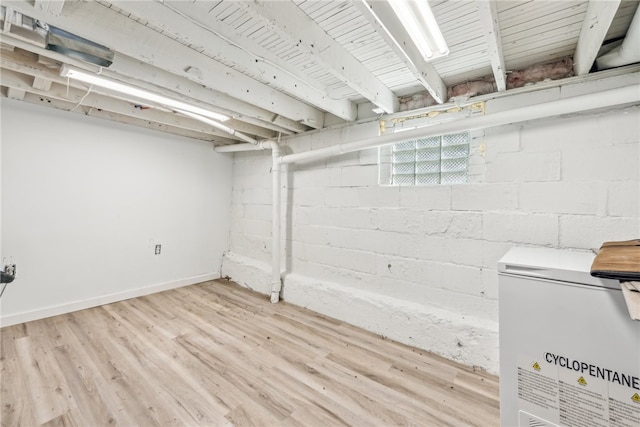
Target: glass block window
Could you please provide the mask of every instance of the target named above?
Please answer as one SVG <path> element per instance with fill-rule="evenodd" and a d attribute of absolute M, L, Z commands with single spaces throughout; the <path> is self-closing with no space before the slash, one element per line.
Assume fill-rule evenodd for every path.
<path fill-rule="evenodd" d="M 391 168 L 391 185 L 418 185 L 467 183 L 470 136 L 469 132 L 460 133 L 435 137 L 423 138 L 403 142 L 393 145 L 391 152 L 390 164 Z"/>

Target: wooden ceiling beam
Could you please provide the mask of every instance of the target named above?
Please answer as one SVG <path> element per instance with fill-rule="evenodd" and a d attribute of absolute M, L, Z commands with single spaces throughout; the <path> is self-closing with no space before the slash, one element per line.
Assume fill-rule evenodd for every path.
<path fill-rule="evenodd" d="M 5 2 L 15 9 L 27 15 L 58 27 L 84 38 L 109 47 L 117 52 L 197 83 L 243 101 L 314 128 L 322 128 L 324 123 L 324 113 L 317 109 L 261 83 L 194 50 L 188 49 L 181 43 L 116 11 L 94 2 L 75 2 L 64 8 L 61 15 L 55 16 L 34 8 L 28 0 L 12 0 Z M 198 74 L 188 73 L 191 69 L 199 70 Z M 131 40 L 132 36 L 137 40 L 134 44 Z"/>
<path fill-rule="evenodd" d="M 487 46 L 487 52 L 490 59 L 497 90 L 502 91 L 506 91 L 506 74 L 505 63 L 502 46 L 499 21 L 496 2 L 495 0 L 477 0 L 476 2 L 480 16 L 480 22 L 483 29 Z"/>
<path fill-rule="evenodd" d="M 354 121 L 357 117 L 357 110 L 355 104 L 346 99 L 331 99 L 323 85 L 272 55 L 265 48 L 256 54 L 257 44 L 251 44 L 251 51 L 241 44 L 248 45 L 248 39 L 231 35 L 226 30 L 226 36 L 221 36 L 216 32 L 227 25 L 218 20 L 205 20 L 209 15 L 199 16 L 192 3 L 179 2 L 167 3 L 117 0 L 110 2 L 120 9 L 139 17 L 143 17 L 150 23 L 166 32 L 179 34 L 181 40 L 190 44 L 189 48 L 200 51 L 210 57 L 223 59 L 226 64 L 233 64 L 233 68 L 245 74 L 253 75 L 257 78 L 264 79 L 264 83 L 296 97 L 347 121 Z M 263 58 L 269 56 L 268 61 Z"/>
<path fill-rule="evenodd" d="M 415 46 L 406 30 L 393 11 L 387 1 L 371 1 L 363 2 L 359 1 L 355 3 L 357 7 L 387 44 L 393 50 L 422 85 L 439 104 L 447 101 L 447 87 L 440 76 L 431 63 L 427 62 Z"/>
<path fill-rule="evenodd" d="M 34 7 L 47 13 L 53 15 L 60 15 L 64 5 L 65 1 L 63 0 L 35 0 Z"/>
<path fill-rule="evenodd" d="M 281 37 L 293 41 L 304 54 L 312 56 L 315 61 L 321 64 L 335 77 L 359 93 L 387 113 L 393 113 L 398 111 L 399 103 L 397 96 L 344 48 L 332 38 L 296 5 L 288 1 L 267 1 L 265 2 L 241 2 L 244 8 L 254 19 L 259 20 L 266 26 Z"/>
<path fill-rule="evenodd" d="M 76 110 L 79 106 L 115 113 L 119 115 L 163 124 L 178 128 L 233 140 L 229 135 L 217 129 L 192 119 L 181 116 L 172 112 L 167 112 L 152 108 L 136 107 L 136 103 L 107 96 L 76 87 L 68 87 L 59 83 L 51 84 L 51 90 L 47 91 L 34 88 L 29 82 L 30 76 L 23 75 L 5 68 L 2 73 L 2 86 L 8 87 L 8 98 L 23 100 L 26 92 L 51 100 L 63 101 L 69 104 L 69 109 Z M 15 94 L 21 94 L 21 97 L 16 97 Z"/>
<path fill-rule="evenodd" d="M 207 88 L 184 78 L 179 77 L 160 69 L 128 57 L 116 54 L 116 63 L 101 72 L 103 76 L 113 78 L 151 91 L 160 92 L 161 94 L 188 102 L 199 101 L 203 107 L 210 105 L 219 106 L 223 104 L 234 111 L 220 110 L 224 113 L 236 112 L 233 116 L 235 120 L 252 125 L 265 128 L 267 138 L 275 132 L 279 132 L 285 135 L 307 131 L 309 128 L 302 124 L 257 107 Z M 20 39 L 14 38 L 10 35 L 3 33 L 3 43 L 8 43 L 19 48 L 15 55 L 23 55 L 28 51 L 39 55 L 37 65 L 29 65 L 41 71 L 48 70 L 47 76 L 52 79 L 60 78 L 58 69 L 60 63 L 64 62 L 77 67 L 98 71 L 98 67 L 88 67 L 85 63 L 52 51 L 32 45 Z M 257 134 L 246 129 L 240 123 L 237 130 Z M 137 76 L 145 76 L 146 82 L 138 81 Z"/>
<path fill-rule="evenodd" d="M 586 14 L 582 26 L 574 56 L 574 73 L 577 75 L 583 75 L 589 73 L 614 18 L 620 4 L 620 0 L 610 0 L 606 1 L 594 0 L 590 0 L 588 4 Z"/>

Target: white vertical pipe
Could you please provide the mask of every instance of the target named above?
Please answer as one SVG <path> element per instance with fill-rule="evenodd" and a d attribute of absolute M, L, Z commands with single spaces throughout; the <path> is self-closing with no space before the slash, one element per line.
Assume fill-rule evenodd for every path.
<path fill-rule="evenodd" d="M 272 153 L 272 254 L 272 268 L 271 287 L 270 302 L 275 303 L 279 302 L 282 284 L 281 279 L 281 223 L 282 219 L 281 208 L 281 149 L 278 143 L 274 141 L 259 141 L 257 145 L 249 144 L 237 144 L 215 147 L 215 152 L 235 152 L 259 150 L 271 149 Z"/>
<path fill-rule="evenodd" d="M 281 222 L 281 175 L 280 148 L 278 144 L 271 141 L 267 144 L 271 145 L 272 153 L 272 246 L 272 287 L 270 300 L 272 304 L 279 301 L 281 289 Z"/>

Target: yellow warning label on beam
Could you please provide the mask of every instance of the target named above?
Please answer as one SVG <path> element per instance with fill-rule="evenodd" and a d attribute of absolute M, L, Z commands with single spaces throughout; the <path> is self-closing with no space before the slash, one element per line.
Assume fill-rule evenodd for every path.
<path fill-rule="evenodd" d="M 534 370 L 539 371 L 541 370 L 541 368 L 538 362 L 535 362 L 532 366 Z"/>
<path fill-rule="evenodd" d="M 637 393 L 635 393 L 631 398 L 631 400 L 637 403 L 640 403 L 640 395 Z"/>
<path fill-rule="evenodd" d="M 587 385 L 587 383 L 583 376 L 582 376 L 576 381 L 580 384 L 584 386 L 585 385 Z"/>

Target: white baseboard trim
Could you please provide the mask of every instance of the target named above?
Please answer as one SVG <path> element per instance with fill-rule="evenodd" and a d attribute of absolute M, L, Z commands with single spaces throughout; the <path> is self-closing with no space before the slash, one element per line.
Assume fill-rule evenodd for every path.
<path fill-rule="evenodd" d="M 499 369 L 498 322 L 460 313 L 438 307 L 421 304 L 359 289 L 354 287 L 298 274 L 290 273 L 283 278 L 282 300 L 300 306 L 359 327 L 399 342 L 420 348 L 469 366 L 477 366 L 495 375 Z M 270 265 L 236 254 L 228 253 L 223 256 L 222 273 L 240 285 L 268 295 L 270 291 Z"/>
<path fill-rule="evenodd" d="M 4 316 L 0 317 L 0 327 L 4 327 L 54 316 L 125 300 L 150 294 L 203 282 L 213 280 L 220 278 L 220 272 L 212 272 L 177 280 L 129 290 L 78 301 L 74 301 L 67 303 Z"/>

